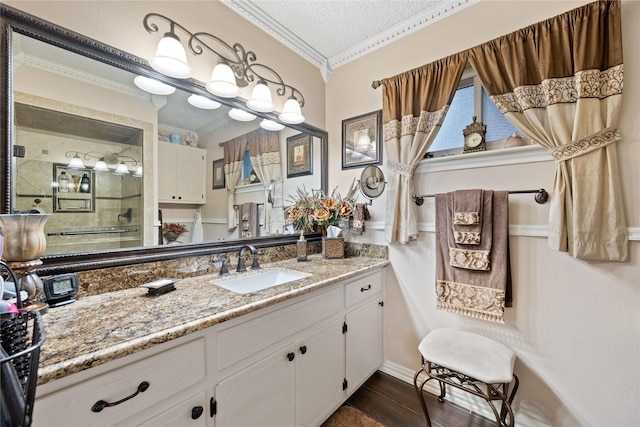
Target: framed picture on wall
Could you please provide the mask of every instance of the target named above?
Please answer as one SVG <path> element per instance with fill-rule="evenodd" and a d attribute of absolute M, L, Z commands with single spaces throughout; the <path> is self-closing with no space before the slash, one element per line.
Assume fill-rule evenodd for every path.
<path fill-rule="evenodd" d="M 342 169 L 346 169 L 360 167 L 368 165 L 374 165 L 381 164 L 382 160 L 382 110 L 379 110 L 342 121 Z"/>
<path fill-rule="evenodd" d="M 213 177 L 212 182 L 212 189 L 221 189 L 225 188 L 224 162 L 222 158 L 218 160 L 214 160 L 213 163 L 212 173 Z"/>
<path fill-rule="evenodd" d="M 311 136 L 306 134 L 299 134 L 288 138 L 287 139 L 287 178 L 312 174 L 312 153 Z"/>

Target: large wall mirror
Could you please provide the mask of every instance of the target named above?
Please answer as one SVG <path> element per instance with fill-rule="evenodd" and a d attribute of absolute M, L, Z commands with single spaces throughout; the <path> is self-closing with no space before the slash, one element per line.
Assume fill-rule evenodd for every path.
<path fill-rule="evenodd" d="M 281 156 L 281 171 L 267 183 L 260 182 L 247 161 L 236 188 L 233 206 L 229 206 L 225 184 L 220 185 L 220 169 L 224 143 L 251 134 L 264 132 L 259 125 L 262 118 L 274 119 L 275 115 L 266 114 L 246 122 L 230 119 L 228 111 L 244 105 L 235 100 L 215 99 L 224 105 L 216 109 L 195 108 L 188 100 L 193 93 L 216 99 L 205 91 L 203 83 L 194 80 L 180 81 L 163 76 L 150 69 L 144 60 L 2 5 L 3 51 L 2 84 L 3 107 L 2 134 L 2 213 L 36 211 L 53 214 L 46 227 L 48 249 L 43 258 L 45 272 L 64 271 L 63 265 L 76 263 L 76 269 L 129 262 L 133 256 L 140 260 L 204 253 L 251 242 L 260 245 L 275 244 L 296 239 L 284 225 L 284 208 L 288 196 L 298 187 L 326 190 L 327 132 L 305 124 L 288 126 L 272 133 Z M 180 186 L 185 173 L 167 165 L 162 153 L 177 142 L 183 149 L 197 146 L 207 159 L 203 202 L 171 200 L 165 194 L 168 186 Z M 189 238 L 178 246 L 164 239 L 160 232 L 162 222 L 189 222 L 196 210 L 203 220 L 203 243 L 189 243 Z M 133 79 L 138 75 L 151 76 L 177 88 L 171 95 L 152 95 L 137 88 Z M 242 227 L 242 208 L 257 205 L 258 225 L 250 230 Z M 83 161 L 79 167 L 70 164 L 74 156 Z M 118 173 L 117 166 L 126 168 L 126 173 Z"/>

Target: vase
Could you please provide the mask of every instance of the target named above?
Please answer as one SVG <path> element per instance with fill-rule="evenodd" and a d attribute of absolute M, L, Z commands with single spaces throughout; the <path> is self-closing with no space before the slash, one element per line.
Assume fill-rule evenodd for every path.
<path fill-rule="evenodd" d="M 12 262 L 19 262 L 32 261 L 37 259 L 46 251 L 46 237 L 44 231 L 44 225 L 51 216 L 50 214 L 0 214 L 0 227 L 3 232 L 4 247 L 2 256 L 5 261 Z"/>
<path fill-rule="evenodd" d="M 173 231 L 168 231 L 164 234 L 164 238 L 168 241 L 166 242 L 169 243 L 175 242 L 180 235 L 180 233 L 177 233 Z"/>

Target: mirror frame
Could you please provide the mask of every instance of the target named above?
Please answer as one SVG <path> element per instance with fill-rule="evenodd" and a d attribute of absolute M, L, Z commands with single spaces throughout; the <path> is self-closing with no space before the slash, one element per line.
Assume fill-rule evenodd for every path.
<path fill-rule="evenodd" d="M 2 65 L 0 69 L 0 90 L 2 115 L 0 153 L 3 185 L 0 185 L 0 213 L 11 213 L 13 209 L 12 155 L 13 151 L 13 133 L 14 121 L 12 34 L 16 32 L 136 74 L 153 78 L 188 92 L 211 97 L 228 106 L 247 109 L 240 99 L 218 98 L 207 92 L 204 83 L 194 79 L 181 80 L 162 75 L 151 68 L 146 60 L 6 5 L 0 5 L 1 51 Z M 178 245 L 161 245 L 103 251 L 62 254 L 41 257 L 43 264 L 34 271 L 41 276 L 136 264 L 235 251 L 247 243 L 259 247 L 265 247 L 295 244 L 298 234 L 250 239 L 225 240 Z M 286 126 L 320 139 L 322 164 L 320 180 L 322 189 L 327 191 L 328 132 L 304 123 Z M 264 118 L 277 120 L 277 114 L 255 113 Z M 320 233 L 307 236 L 309 241 L 321 241 Z"/>

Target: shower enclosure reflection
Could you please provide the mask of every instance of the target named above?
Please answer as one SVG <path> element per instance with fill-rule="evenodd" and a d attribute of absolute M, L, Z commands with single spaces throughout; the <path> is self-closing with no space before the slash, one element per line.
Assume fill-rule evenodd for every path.
<path fill-rule="evenodd" d="M 23 104 L 15 103 L 16 145 L 23 156 L 16 157 L 15 180 L 16 185 L 15 208 L 21 212 L 33 211 L 53 213 L 46 227 L 47 243 L 47 254 L 54 254 L 135 247 L 143 245 L 141 213 L 143 209 L 142 174 L 142 151 L 143 131 L 137 128 Z M 70 160 L 79 161 L 76 165 L 70 164 Z"/>

